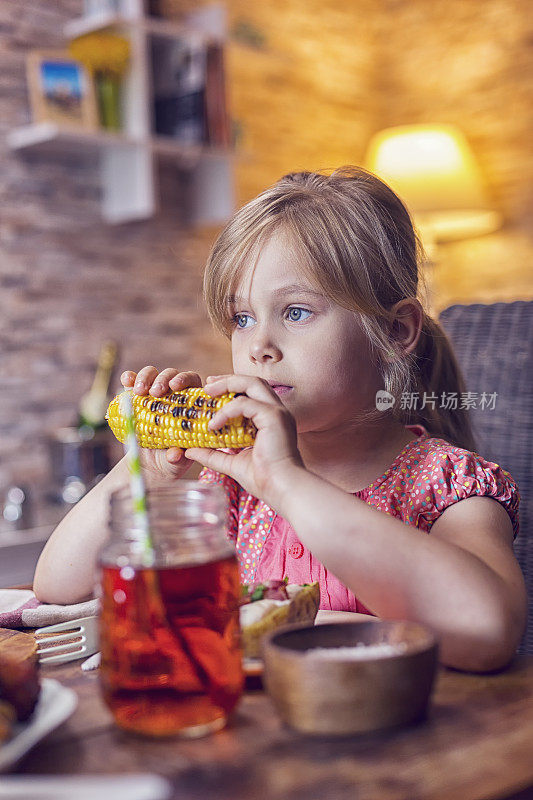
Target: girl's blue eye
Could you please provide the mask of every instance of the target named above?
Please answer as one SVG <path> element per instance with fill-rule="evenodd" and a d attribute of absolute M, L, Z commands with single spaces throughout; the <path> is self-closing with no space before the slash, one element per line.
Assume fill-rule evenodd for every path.
<path fill-rule="evenodd" d="M 247 321 L 251 319 L 250 315 L 244 314 L 236 314 L 233 318 L 234 323 L 240 328 L 244 328 L 248 327 Z"/>
<path fill-rule="evenodd" d="M 289 320 L 293 322 L 297 322 L 307 318 L 302 316 L 303 314 L 310 315 L 312 312 L 302 308 L 298 307 L 292 307 L 288 309 L 287 316 Z"/>
<path fill-rule="evenodd" d="M 292 322 L 299 322 L 309 317 L 313 313 L 306 309 L 294 306 L 287 309 L 286 314 L 287 319 Z M 255 322 L 249 314 L 242 313 L 238 313 L 233 316 L 232 321 L 235 326 L 240 329 L 246 329 L 252 326 Z"/>

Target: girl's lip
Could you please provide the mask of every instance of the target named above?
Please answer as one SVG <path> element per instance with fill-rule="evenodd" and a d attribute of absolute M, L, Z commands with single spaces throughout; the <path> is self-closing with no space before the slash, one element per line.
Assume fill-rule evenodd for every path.
<path fill-rule="evenodd" d="M 293 387 L 287 385 L 277 384 L 273 384 L 275 385 L 271 385 L 271 387 L 278 395 L 280 394 L 284 394 L 291 390 L 292 390 Z"/>

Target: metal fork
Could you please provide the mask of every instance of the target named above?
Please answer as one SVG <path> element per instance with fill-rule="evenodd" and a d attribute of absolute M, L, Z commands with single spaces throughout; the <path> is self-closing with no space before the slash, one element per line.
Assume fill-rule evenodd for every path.
<path fill-rule="evenodd" d="M 35 634 L 38 644 L 37 652 L 40 663 L 55 663 L 66 662 L 89 656 L 98 651 L 99 647 L 98 626 L 98 616 L 89 616 L 45 627 L 36 630 Z M 59 634 L 50 636 L 49 634 Z"/>

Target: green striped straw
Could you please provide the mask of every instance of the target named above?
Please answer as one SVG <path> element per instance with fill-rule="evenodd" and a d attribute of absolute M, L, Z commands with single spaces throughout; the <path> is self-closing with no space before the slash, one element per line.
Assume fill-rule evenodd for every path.
<path fill-rule="evenodd" d="M 133 513 L 135 528 L 141 531 L 143 539 L 145 563 L 149 564 L 153 563 L 153 545 L 150 532 L 146 498 L 146 491 L 141 467 L 139 446 L 136 434 L 135 417 L 131 396 L 131 390 L 126 390 L 119 397 L 119 410 L 126 422 L 126 434 L 124 442 L 124 446 L 130 477 L 130 485 L 133 502 Z"/>

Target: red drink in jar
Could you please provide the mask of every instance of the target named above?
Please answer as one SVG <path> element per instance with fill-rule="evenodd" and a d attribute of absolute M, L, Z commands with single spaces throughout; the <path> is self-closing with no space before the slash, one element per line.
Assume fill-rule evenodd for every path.
<path fill-rule="evenodd" d="M 156 560 L 153 567 L 144 566 L 133 553 L 126 559 L 122 546 L 120 555 L 110 546 L 101 554 L 102 606 L 100 628 L 102 658 L 101 683 L 104 699 L 120 727 L 153 736 L 178 735 L 198 736 L 221 728 L 241 697 L 244 680 L 240 642 L 239 613 L 240 582 L 237 558 L 225 539 L 215 548 L 210 540 L 208 549 L 218 557 L 206 561 L 204 550 L 192 557 L 191 541 L 180 546 L 179 532 L 169 537 L 156 535 L 161 526 L 159 519 L 159 526 L 155 526 Z"/>

